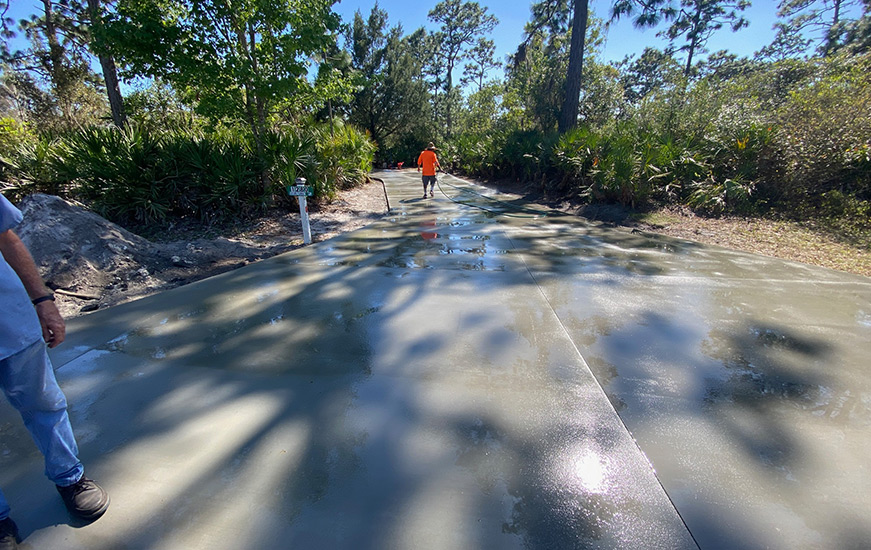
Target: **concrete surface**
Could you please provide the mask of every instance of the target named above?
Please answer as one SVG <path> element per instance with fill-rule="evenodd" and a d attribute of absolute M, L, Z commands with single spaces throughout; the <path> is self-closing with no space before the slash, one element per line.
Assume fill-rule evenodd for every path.
<path fill-rule="evenodd" d="M 113 502 L 105 517 L 88 527 L 71 522 L 42 470 L 41 458 L 8 405 L 0 407 L 0 480 L 29 549 L 45 550 L 114 549 L 395 549 L 730 548 L 871 548 L 871 479 L 868 474 L 871 414 L 871 279 L 670 239 L 637 235 L 543 212 L 445 175 L 435 199 L 421 199 L 417 172 L 383 172 L 394 211 L 370 227 L 198 283 L 71 321 L 67 343 L 52 352 L 89 475 L 108 487 Z"/>

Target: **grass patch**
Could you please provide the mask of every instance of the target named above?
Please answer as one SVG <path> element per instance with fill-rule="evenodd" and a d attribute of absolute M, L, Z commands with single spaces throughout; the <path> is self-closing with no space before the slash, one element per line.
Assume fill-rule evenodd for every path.
<path fill-rule="evenodd" d="M 714 218 L 698 216 L 687 210 L 664 209 L 643 214 L 644 223 L 650 226 L 651 231 L 663 234 L 813 265 L 871 277 L 871 250 L 866 243 L 870 241 L 855 240 L 855 232 L 850 240 L 832 232 L 830 227 L 821 220 L 816 223 L 726 216 Z"/>
<path fill-rule="evenodd" d="M 658 210 L 658 211 L 634 213 L 630 217 L 634 222 L 647 225 L 653 228 L 661 228 L 680 223 L 681 217 L 669 211 L 663 210 Z"/>

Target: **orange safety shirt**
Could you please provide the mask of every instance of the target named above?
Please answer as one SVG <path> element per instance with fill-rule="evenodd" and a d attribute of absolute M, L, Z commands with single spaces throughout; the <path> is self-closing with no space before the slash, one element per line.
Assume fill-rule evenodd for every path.
<path fill-rule="evenodd" d="M 423 150 L 420 155 L 417 162 L 418 166 L 422 168 L 422 176 L 436 176 L 436 166 L 440 166 L 435 152 L 430 150 Z"/>

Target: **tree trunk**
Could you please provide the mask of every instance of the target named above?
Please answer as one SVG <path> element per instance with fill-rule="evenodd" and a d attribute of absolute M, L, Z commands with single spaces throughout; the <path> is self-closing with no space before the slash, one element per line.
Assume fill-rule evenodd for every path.
<path fill-rule="evenodd" d="M 120 89 L 116 66 L 113 57 L 100 55 L 98 56 L 102 69 L 106 88 L 107 96 L 109 101 L 114 124 L 119 128 L 123 128 L 126 124 L 126 115 L 124 109 L 123 100 Z"/>
<path fill-rule="evenodd" d="M 829 56 L 834 49 L 839 25 L 840 15 L 840 11 L 842 0 L 834 0 L 834 9 L 832 23 L 827 32 L 824 54 L 824 56 Z"/>
<path fill-rule="evenodd" d="M 250 128 L 255 138 L 255 142 L 259 144 L 259 140 L 256 138 L 257 134 L 257 119 L 255 111 L 255 105 L 253 99 L 255 95 L 251 82 L 247 82 L 243 84 L 243 88 L 245 107 L 245 111 Z M 244 52 L 248 57 L 249 53 L 245 30 L 235 26 L 237 44 L 240 50 Z"/>
<path fill-rule="evenodd" d="M 97 54 L 102 69 L 113 120 L 114 124 L 119 128 L 123 128 L 126 123 L 126 116 L 124 112 L 123 101 L 120 90 L 116 64 L 113 57 L 101 54 Z M 101 20 L 102 16 L 100 8 L 100 0 L 88 0 L 89 13 L 92 27 L 96 27 Z"/>
<path fill-rule="evenodd" d="M 690 44 L 688 50 L 688 54 L 687 63 L 685 67 L 684 74 L 685 77 L 689 77 L 692 67 L 692 62 L 695 50 L 698 46 L 699 38 L 699 30 L 702 13 L 702 4 L 699 3 L 693 22 L 693 25 L 690 31 Z"/>
<path fill-rule="evenodd" d="M 578 125 L 579 101 L 583 71 L 583 59 L 588 13 L 589 0 L 575 0 L 568 70 L 565 85 L 565 91 L 558 126 L 559 132 L 564 133 Z"/>
<path fill-rule="evenodd" d="M 254 104 L 256 111 L 256 115 L 254 131 L 255 142 L 258 156 L 264 167 L 259 176 L 263 191 L 268 192 L 271 186 L 271 180 L 266 165 L 266 161 L 264 141 L 266 134 L 266 108 L 263 98 L 258 89 L 257 91 L 252 84 L 250 89 L 254 89 Z M 257 55 L 256 40 L 257 35 L 256 30 L 249 20 L 248 26 L 249 38 L 247 46 L 250 57 L 253 75 L 259 74 L 259 68 L 256 55 Z M 294 182 L 287 182 L 288 186 Z"/>
<path fill-rule="evenodd" d="M 65 50 L 58 40 L 51 0 L 43 0 L 43 4 L 45 16 L 45 30 L 49 51 L 48 58 L 44 64 L 54 90 L 64 120 L 68 125 L 72 126 L 71 99 L 67 96 L 69 86 L 63 70 L 63 59 Z"/>
<path fill-rule="evenodd" d="M 452 124 L 451 101 L 451 94 L 453 86 L 452 83 L 452 72 L 454 63 L 453 59 L 449 57 L 447 64 L 446 98 L 447 99 L 446 106 L 446 136 L 449 140 L 452 136 Z"/>
<path fill-rule="evenodd" d="M 692 62 L 694 54 L 694 51 L 696 47 L 694 38 L 690 43 L 688 50 L 688 55 L 686 65 L 684 71 L 684 76 L 689 77 L 692 67 Z"/>

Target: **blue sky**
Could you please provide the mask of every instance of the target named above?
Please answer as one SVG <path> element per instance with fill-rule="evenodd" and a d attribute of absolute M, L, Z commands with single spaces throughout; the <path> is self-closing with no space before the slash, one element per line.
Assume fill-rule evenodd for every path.
<path fill-rule="evenodd" d="M 752 6 L 745 11 L 745 15 L 750 21 L 750 26 L 734 34 L 726 30 L 714 35 L 708 44 L 711 51 L 726 49 L 740 55 L 751 55 L 760 48 L 769 43 L 773 37 L 772 25 L 775 19 L 777 1 L 773 0 L 754 0 Z M 485 7 L 500 20 L 491 38 L 496 42 L 498 59 L 503 60 L 506 55 L 513 53 L 522 40 L 523 28 L 529 17 L 531 0 L 478 0 L 479 4 Z M 633 28 L 629 21 L 621 21 L 609 30 L 603 54 L 604 59 L 617 61 L 629 54 L 640 54 L 645 46 L 652 45 L 662 47 L 665 43 L 655 36 L 656 30 L 639 31 Z M 426 16 L 438 0 L 423 2 L 404 0 L 379 0 L 379 6 L 388 12 L 390 25 L 401 23 L 407 34 L 422 26 L 433 28 Z M 334 9 L 347 22 L 352 21 L 354 14 L 358 9 L 366 18 L 374 5 L 376 0 L 341 0 L 334 5 Z M 12 0 L 9 15 L 16 20 L 36 12 L 40 3 L 35 0 Z M 598 17 L 607 17 L 613 0 L 591 0 L 590 8 Z"/>
<path fill-rule="evenodd" d="M 751 55 L 762 47 L 770 43 L 774 36 L 773 25 L 776 19 L 777 2 L 773 0 L 756 0 L 744 13 L 751 25 L 735 33 L 725 29 L 713 36 L 707 45 L 710 52 L 724 49 L 739 55 Z M 500 20 L 491 37 L 495 42 L 499 59 L 503 60 L 506 55 L 513 53 L 522 39 L 524 24 L 529 20 L 531 0 L 478 0 L 479 4 L 485 7 Z M 618 61 L 631 54 L 640 54 L 646 46 L 664 47 L 665 42 L 656 37 L 656 29 L 642 31 L 635 29 L 629 21 L 621 21 L 610 28 L 602 55 L 606 61 Z M 401 22 L 405 32 L 409 33 L 421 26 L 434 29 L 426 16 L 438 0 L 420 3 L 403 0 L 379 0 L 378 5 L 388 13 L 390 26 Z M 342 0 L 334 5 L 334 10 L 350 23 L 357 9 L 367 18 L 376 0 Z M 612 0 L 591 0 L 590 8 L 597 17 L 604 18 L 609 15 Z"/>
<path fill-rule="evenodd" d="M 749 56 L 772 41 L 774 34 L 772 27 L 776 19 L 777 0 L 755 0 L 743 14 L 750 22 L 749 26 L 735 33 L 728 30 L 721 30 L 710 39 L 707 47 L 711 52 L 724 49 L 741 56 Z M 495 41 L 497 57 L 501 60 L 515 51 L 522 39 L 524 25 L 529 19 L 531 0 L 478 0 L 479 4 L 485 7 L 500 20 L 491 37 Z M 646 46 L 664 47 L 667 43 L 656 37 L 656 29 L 638 30 L 627 20 L 618 22 L 609 29 L 602 55 L 605 61 L 618 61 L 631 54 L 640 54 Z M 388 13 L 390 26 L 400 22 L 408 34 L 423 25 L 431 30 L 435 28 L 427 18 L 427 14 L 438 1 L 418 2 L 406 0 L 379 0 L 379 6 Z M 334 10 L 341 15 L 344 21 L 351 22 L 355 12 L 359 10 L 367 18 L 376 0 L 341 0 L 334 5 Z M 38 11 L 38 0 L 12 0 L 9 16 L 18 19 Z M 607 17 L 614 0 L 590 0 L 590 10 L 601 18 Z M 852 16 L 858 15 L 858 8 L 854 7 L 853 12 Z"/>

